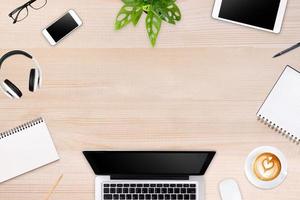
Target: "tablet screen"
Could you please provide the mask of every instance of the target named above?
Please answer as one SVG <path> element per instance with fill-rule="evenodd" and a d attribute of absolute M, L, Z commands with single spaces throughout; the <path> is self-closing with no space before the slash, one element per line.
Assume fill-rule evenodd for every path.
<path fill-rule="evenodd" d="M 273 30 L 274 28 L 280 3 L 280 0 L 222 0 L 222 2 L 219 14 L 219 18 L 221 18 L 246 24 L 266 29 Z"/>

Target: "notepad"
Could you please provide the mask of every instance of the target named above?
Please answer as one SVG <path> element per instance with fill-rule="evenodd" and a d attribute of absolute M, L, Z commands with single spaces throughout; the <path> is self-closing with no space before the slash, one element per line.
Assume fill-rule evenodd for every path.
<path fill-rule="evenodd" d="M 292 67 L 287 66 L 284 70 L 271 91 L 257 113 L 259 119 L 270 127 L 280 132 L 299 144 L 300 140 L 300 73 Z"/>
<path fill-rule="evenodd" d="M 4 132 L 0 133 L 0 183 L 32 170 L 40 167 L 55 161 L 59 159 L 59 158 L 45 122 L 43 118 L 38 118 L 9 130 Z"/>

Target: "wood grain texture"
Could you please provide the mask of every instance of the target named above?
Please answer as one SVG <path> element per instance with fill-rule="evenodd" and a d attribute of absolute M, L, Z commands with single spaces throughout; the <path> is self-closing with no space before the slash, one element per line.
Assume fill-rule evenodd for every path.
<path fill-rule="evenodd" d="M 60 161 L 6 182 L 0 185 L 0 200 L 36 200 L 44 198 L 55 180 L 63 173 L 64 177 L 51 199 L 94 200 L 94 175 L 81 153 L 82 150 L 211 150 L 216 150 L 217 154 L 206 175 L 206 200 L 219 200 L 218 184 L 223 178 L 231 177 L 238 180 L 244 200 L 262 199 L 267 200 L 298 200 L 300 195 L 299 187 L 300 173 L 300 148 L 263 125 L 256 121 L 256 112 L 287 63 L 300 70 L 299 49 L 277 59 L 271 59 L 272 55 L 285 47 L 298 42 L 300 29 L 299 17 L 300 1 L 290 0 L 282 32 L 278 35 L 267 33 L 216 21 L 210 18 L 213 1 L 183 0 L 179 2 L 184 18 L 177 26 L 164 25 L 156 49 L 151 49 L 142 22 L 134 29 L 130 27 L 118 32 L 113 30 L 114 17 L 122 3 L 118 0 L 105 1 L 98 0 L 82 1 L 76 0 L 52 1 L 41 11 L 31 11 L 28 19 L 13 26 L 6 15 L 24 0 L 11 0 L 1 4 L 0 23 L 1 34 L 0 41 L 1 46 L 0 55 L 13 48 L 28 50 L 38 59 L 43 69 L 44 80 L 42 89 L 34 94 L 27 92 L 30 61 L 20 57 L 6 62 L 0 77 L 7 77 L 18 85 L 24 93 L 22 100 L 13 101 L 0 94 L 0 132 L 41 115 L 45 118 L 60 156 Z M 263 145 L 270 145 L 280 148 L 287 157 L 288 165 L 288 177 L 280 187 L 267 191 L 257 189 L 248 182 L 244 175 L 244 162 L 250 150 Z M 42 28 L 70 8 L 76 9 L 85 24 L 80 29 L 54 48 L 50 47 L 41 35 Z"/>

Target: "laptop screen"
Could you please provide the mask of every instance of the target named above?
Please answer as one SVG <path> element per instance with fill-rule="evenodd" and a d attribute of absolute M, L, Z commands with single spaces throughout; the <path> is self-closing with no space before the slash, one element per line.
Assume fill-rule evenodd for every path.
<path fill-rule="evenodd" d="M 204 175 L 204 174 L 215 154 L 216 153 L 212 151 L 182 152 L 172 152 L 142 151 L 136 152 L 138 151 L 85 151 L 84 154 L 91 166 L 96 175 Z"/>

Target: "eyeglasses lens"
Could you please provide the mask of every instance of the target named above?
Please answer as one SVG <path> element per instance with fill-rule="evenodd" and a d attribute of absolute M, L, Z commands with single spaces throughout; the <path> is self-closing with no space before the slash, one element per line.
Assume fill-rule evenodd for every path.
<path fill-rule="evenodd" d="M 42 8 L 47 4 L 47 0 L 37 0 L 30 4 L 30 5 L 32 8 L 38 10 L 36 9 L 41 9 Z"/>
<path fill-rule="evenodd" d="M 28 8 L 26 7 L 19 10 L 19 11 L 14 13 L 12 16 L 13 19 L 17 22 L 24 20 L 28 15 Z"/>

